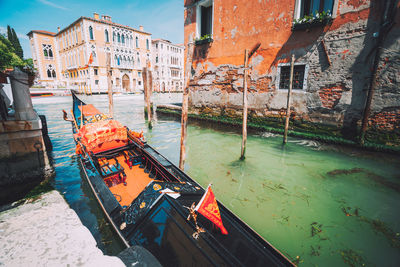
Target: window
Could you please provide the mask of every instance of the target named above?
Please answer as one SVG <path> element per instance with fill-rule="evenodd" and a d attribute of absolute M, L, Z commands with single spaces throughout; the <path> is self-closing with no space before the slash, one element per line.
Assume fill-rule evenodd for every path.
<path fill-rule="evenodd" d="M 141 81 L 138 81 L 138 85 L 141 85 Z"/>
<path fill-rule="evenodd" d="M 120 44 L 121 40 L 121 37 L 119 33 L 117 35 L 117 40 Z"/>
<path fill-rule="evenodd" d="M 307 78 L 308 66 L 304 64 L 295 64 L 294 68 L 293 79 L 293 90 L 302 90 L 306 89 L 307 85 Z M 279 79 L 278 88 L 281 89 L 289 89 L 290 81 L 290 63 L 284 63 L 278 65 L 278 75 Z"/>
<path fill-rule="evenodd" d="M 46 64 L 47 74 L 48 78 L 56 78 L 56 73 L 53 65 L 51 64 L 47 65 Z"/>
<path fill-rule="evenodd" d="M 98 75 L 98 69 L 96 67 L 94 70 L 94 75 Z"/>
<path fill-rule="evenodd" d="M 156 60 L 155 58 L 156 63 L 158 63 L 158 56 L 156 56 Z"/>
<path fill-rule="evenodd" d="M 120 63 L 120 57 L 118 57 L 117 60 L 117 64 L 119 67 Z"/>
<path fill-rule="evenodd" d="M 95 51 L 92 51 L 93 57 L 93 62 L 96 63 L 97 61 L 97 56 Z"/>
<path fill-rule="evenodd" d="M 200 2 L 197 7 L 197 14 L 199 14 L 199 16 L 197 20 L 197 27 L 198 37 L 201 37 L 207 35 L 212 35 L 212 31 L 213 11 L 213 1 L 211 0 L 207 0 Z"/>
<path fill-rule="evenodd" d="M 43 51 L 45 59 L 49 59 L 49 60 L 53 59 L 53 57 L 52 46 L 47 44 L 43 44 L 42 47 L 43 47 Z"/>
<path fill-rule="evenodd" d="M 115 32 L 113 32 L 113 42 L 115 42 L 115 38 L 116 36 Z"/>
<path fill-rule="evenodd" d="M 126 43 L 125 42 L 125 36 L 123 34 L 121 40 L 122 38 L 122 44 Z"/>
<path fill-rule="evenodd" d="M 89 30 L 90 40 L 94 40 L 93 30 L 92 26 L 89 26 Z"/>
<path fill-rule="evenodd" d="M 150 40 L 146 39 L 146 49 L 149 50 L 149 41 Z"/>
<path fill-rule="evenodd" d="M 138 71 L 138 77 L 141 77 L 141 71 Z"/>
<path fill-rule="evenodd" d="M 324 11 L 327 12 L 329 11 L 331 15 L 332 14 L 333 4 L 334 0 L 300 0 L 300 10 L 298 18 L 302 18 L 305 16 L 312 16 L 318 13 L 320 13 Z"/>
<path fill-rule="evenodd" d="M 136 39 L 136 48 L 139 48 L 139 41 L 137 35 L 135 41 Z"/>
<path fill-rule="evenodd" d="M 99 84 L 99 80 L 95 80 L 95 85 L 98 85 Z"/>
<path fill-rule="evenodd" d="M 158 44 L 155 44 L 156 49 L 158 49 Z"/>
<path fill-rule="evenodd" d="M 108 31 L 106 28 L 105 33 L 105 41 L 108 42 L 109 42 L 109 38 Z"/>
<path fill-rule="evenodd" d="M 161 44 L 161 49 L 163 49 L 163 44 Z"/>

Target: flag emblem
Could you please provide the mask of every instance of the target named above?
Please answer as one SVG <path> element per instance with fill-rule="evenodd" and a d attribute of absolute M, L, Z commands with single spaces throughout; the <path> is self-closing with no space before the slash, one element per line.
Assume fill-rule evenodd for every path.
<path fill-rule="evenodd" d="M 204 195 L 195 208 L 196 211 L 201 214 L 212 222 L 218 227 L 221 229 L 221 233 L 225 235 L 229 234 L 223 225 L 222 220 L 217 202 L 213 192 L 210 185 L 209 185 Z"/>

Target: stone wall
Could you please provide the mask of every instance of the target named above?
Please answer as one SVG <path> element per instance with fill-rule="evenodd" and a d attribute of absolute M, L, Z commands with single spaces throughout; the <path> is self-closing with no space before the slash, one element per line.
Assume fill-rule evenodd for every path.
<path fill-rule="evenodd" d="M 296 58 L 296 63 L 306 64 L 306 81 L 304 90 L 294 90 L 292 96 L 293 110 L 298 118 L 310 121 L 338 126 L 353 134 L 361 120 L 370 83 L 372 65 L 375 54 L 377 39 L 374 35 L 379 29 L 380 17 L 384 3 L 379 1 L 351 1 L 339 0 L 332 22 L 326 25 L 299 31 L 291 31 L 295 1 L 288 1 L 279 7 L 264 5 L 260 2 L 252 4 L 252 9 L 237 1 L 214 1 L 213 42 L 195 46 L 193 67 L 189 98 L 191 111 L 202 113 L 206 109 L 209 113 L 220 114 L 228 114 L 240 116 L 242 103 L 243 81 L 243 59 L 244 49 L 250 49 L 256 42 L 261 42 L 261 47 L 251 59 L 248 101 L 250 111 L 257 116 L 279 116 L 286 107 L 287 91 L 278 88 L 278 69 L 281 63 L 288 63 L 292 53 Z M 400 28 L 400 12 L 397 12 L 396 22 L 386 37 L 380 64 L 376 91 L 374 97 L 370 125 L 386 130 L 398 129 L 400 121 L 398 115 L 400 104 L 400 94 L 398 90 L 400 83 L 400 48 L 399 44 Z M 195 3 L 187 0 L 185 12 L 185 43 L 195 31 L 196 13 Z M 232 18 L 233 22 L 226 22 L 226 17 Z M 247 12 L 237 12 L 245 9 Z"/>

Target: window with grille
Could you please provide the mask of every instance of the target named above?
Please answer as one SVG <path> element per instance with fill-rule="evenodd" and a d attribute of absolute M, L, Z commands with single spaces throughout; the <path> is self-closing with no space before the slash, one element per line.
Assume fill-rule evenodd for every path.
<path fill-rule="evenodd" d="M 304 90 L 306 87 L 306 78 L 307 66 L 304 64 L 294 65 L 293 80 L 293 85 L 292 89 L 295 90 Z M 289 89 L 290 81 L 290 64 L 284 64 L 286 65 L 281 64 L 283 65 L 278 66 L 278 71 L 279 79 L 278 88 L 281 89 Z"/>

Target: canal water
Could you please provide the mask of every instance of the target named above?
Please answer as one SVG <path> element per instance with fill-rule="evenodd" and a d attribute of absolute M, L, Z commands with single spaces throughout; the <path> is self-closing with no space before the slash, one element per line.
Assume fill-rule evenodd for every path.
<path fill-rule="evenodd" d="M 289 138 L 289 143 L 283 148 L 281 135 L 259 132 L 251 133 L 248 138 L 246 161 L 239 161 L 241 137 L 237 130 L 218 125 L 190 122 L 188 130 L 186 172 L 204 187 L 211 183 L 218 199 L 275 247 L 300 266 L 400 266 L 400 157 L 392 155 L 368 152 L 337 146 L 325 145 L 314 141 Z M 109 255 L 116 255 L 123 247 L 110 229 L 88 186 L 82 179 L 74 149 L 70 123 L 62 120 L 62 109 L 71 110 L 71 97 L 34 98 L 34 106 L 38 113 L 46 115 L 50 135 L 54 149 L 52 153 L 56 173 L 53 183 L 56 189 L 60 191 L 85 225 L 90 229 L 102 250 Z M 159 115 L 151 130 L 147 130 L 144 118 L 142 95 L 114 96 L 115 118 L 136 131 L 143 130 L 148 142 L 175 164 L 179 162 L 180 121 Z M 95 105 L 104 112 L 108 111 L 107 96 L 86 96 L 84 100 Z M 180 95 L 165 95 L 154 96 L 155 103 L 171 103 L 180 101 Z"/>

